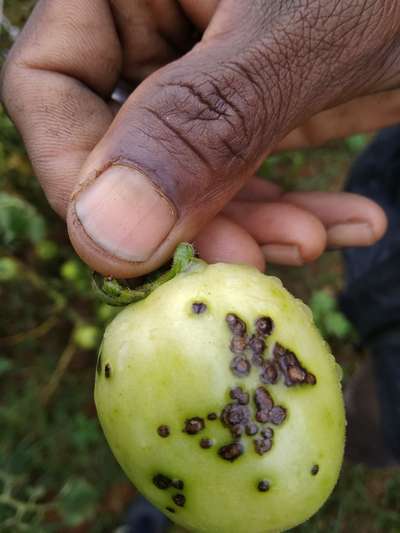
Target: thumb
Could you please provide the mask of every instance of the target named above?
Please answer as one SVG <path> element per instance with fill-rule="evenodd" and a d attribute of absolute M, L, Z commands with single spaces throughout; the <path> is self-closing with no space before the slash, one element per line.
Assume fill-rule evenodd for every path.
<path fill-rule="evenodd" d="M 279 95 L 270 82 L 267 90 L 259 72 L 259 64 L 250 65 L 247 56 L 239 57 L 242 47 L 249 48 L 248 36 L 256 39 L 254 23 L 237 23 L 238 11 L 235 7 L 226 17 L 226 11 L 217 12 L 203 40 L 190 53 L 147 78 L 132 94 L 122 107 L 105 135 L 88 158 L 81 172 L 82 178 L 71 199 L 67 219 L 70 238 L 79 255 L 95 270 L 120 277 L 137 276 L 153 270 L 168 259 L 179 242 L 192 240 L 203 226 L 229 201 L 258 167 L 273 138 L 275 121 L 272 113 L 277 110 Z"/>

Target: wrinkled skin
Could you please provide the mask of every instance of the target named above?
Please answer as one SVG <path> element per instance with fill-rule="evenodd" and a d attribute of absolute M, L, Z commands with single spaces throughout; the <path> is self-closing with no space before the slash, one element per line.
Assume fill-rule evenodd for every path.
<path fill-rule="evenodd" d="M 2 75 L 2 98 L 9 113 L 22 134 L 35 169 L 52 206 L 67 219 L 70 237 L 79 254 L 97 271 L 118 276 L 135 276 L 154 270 L 170 256 L 178 242 L 198 238 L 198 247 L 205 259 L 252 263 L 262 270 L 265 260 L 296 265 L 315 258 L 328 246 L 367 245 L 379 238 L 385 229 L 385 217 L 376 205 L 351 195 L 283 195 L 281 189 L 250 180 L 263 158 L 273 150 L 310 145 L 357 131 L 367 131 L 399 120 L 399 43 L 400 3 L 396 0 L 271 0 L 202 0 L 152 0 L 147 2 L 126 0 L 41 0 L 9 57 Z M 159 196 L 157 205 L 145 199 L 140 209 L 134 202 L 123 209 L 115 197 L 101 210 L 99 202 L 78 216 L 77 201 L 109 165 L 115 170 L 122 167 L 145 174 Z M 112 91 L 123 80 L 127 95 L 137 86 L 121 108 L 109 102 Z M 247 221 L 248 200 L 257 214 L 250 225 Z"/>
<path fill-rule="evenodd" d="M 96 371 L 95 401 L 102 428 L 117 460 L 138 489 L 170 518 L 190 530 L 208 533 L 265 533 L 286 530 L 306 520 L 319 509 L 331 492 L 337 480 L 343 456 L 345 419 L 338 367 L 312 321 L 310 310 L 290 295 L 276 278 L 268 277 L 251 267 L 222 264 L 203 266 L 179 275 L 159 288 L 144 300 L 130 305 L 118 315 L 106 330 Z M 302 366 L 315 377 L 316 382 L 286 385 L 282 373 L 274 384 L 260 384 L 260 368 L 252 361 L 250 374 L 239 376 L 232 371 L 232 331 L 226 322 L 227 314 L 236 314 L 246 326 L 248 337 L 258 331 L 256 325 L 260 317 L 272 318 L 273 330 L 265 338 L 264 360 L 273 359 L 277 343 L 294 352 Z M 244 453 L 231 462 L 221 457 L 221 449 L 233 442 L 228 423 L 240 424 L 248 411 L 255 413 L 256 405 L 270 407 L 271 398 L 285 413 L 284 421 L 278 416 L 274 423 L 257 421 L 258 433 L 254 436 L 242 435 L 239 439 Z M 264 454 L 256 453 L 254 439 L 260 439 L 262 429 L 274 432 Z M 156 475 L 183 482 L 183 488 L 159 487 Z M 238 406 L 230 393 L 238 387 L 242 388 Z M 184 495 L 185 503 L 182 508 L 172 498 L 177 495 Z M 211 440 L 212 446 L 204 449 L 200 446 L 201 439 Z M 258 491 L 259 482 L 268 482 L 268 491 Z M 254 395 L 261 385 L 264 395 L 255 402 Z M 215 413 L 215 420 L 207 419 L 208 413 Z M 245 356 L 252 360 L 249 348 Z"/>

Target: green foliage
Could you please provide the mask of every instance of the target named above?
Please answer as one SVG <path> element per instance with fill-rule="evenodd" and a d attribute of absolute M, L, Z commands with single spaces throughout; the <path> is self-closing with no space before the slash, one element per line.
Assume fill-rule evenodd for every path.
<path fill-rule="evenodd" d="M 0 195 L 0 246 L 7 246 L 14 249 L 28 243 L 34 244 L 45 238 L 45 223 L 43 218 L 34 207 L 24 200 L 15 196 L 2 192 Z"/>
<path fill-rule="evenodd" d="M 76 477 L 68 480 L 60 491 L 58 507 L 65 524 L 70 527 L 76 527 L 84 522 L 93 518 L 96 512 L 97 506 L 98 494 L 95 486 L 91 484 L 84 478 Z"/>
<path fill-rule="evenodd" d="M 325 338 L 337 338 L 343 340 L 355 335 L 354 330 L 351 324 L 343 314 L 338 310 L 336 301 L 334 297 L 326 291 L 322 290 L 317 290 L 312 295 L 309 304 L 314 316 L 314 320 Z"/>

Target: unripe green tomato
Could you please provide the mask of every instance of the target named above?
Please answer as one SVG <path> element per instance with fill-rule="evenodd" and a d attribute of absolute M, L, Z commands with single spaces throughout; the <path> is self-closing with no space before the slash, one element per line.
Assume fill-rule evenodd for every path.
<path fill-rule="evenodd" d="M 12 258 L 6 257 L 0 259 L 0 281 L 3 282 L 11 281 L 17 278 L 19 271 L 18 263 Z"/>
<path fill-rule="evenodd" d="M 276 278 L 266 276 L 251 267 L 224 264 L 204 265 L 180 275 L 163 285 L 144 300 L 129 306 L 119 314 L 107 328 L 97 366 L 95 400 L 102 428 L 117 460 L 137 488 L 173 521 L 190 530 L 208 533 L 254 533 L 283 531 L 302 523 L 319 509 L 334 488 L 342 464 L 345 429 L 345 418 L 338 366 L 315 326 L 308 308 L 288 293 Z"/>
<path fill-rule="evenodd" d="M 79 261 L 74 259 L 71 259 L 63 263 L 61 267 L 60 272 L 63 278 L 69 281 L 76 281 L 80 279 L 82 275 L 82 267 Z"/>
<path fill-rule="evenodd" d="M 74 341 L 78 347 L 88 350 L 95 349 L 98 345 L 100 337 L 100 331 L 98 327 L 86 324 L 76 326 L 74 333 Z"/>

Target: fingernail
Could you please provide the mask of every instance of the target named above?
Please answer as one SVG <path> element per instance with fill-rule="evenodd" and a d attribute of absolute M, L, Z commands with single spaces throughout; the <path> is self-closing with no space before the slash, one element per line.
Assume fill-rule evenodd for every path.
<path fill-rule="evenodd" d="M 303 261 L 298 246 L 293 245 L 269 244 L 261 246 L 264 256 L 267 262 L 285 265 L 299 266 L 303 265 Z"/>
<path fill-rule="evenodd" d="M 368 223 L 357 222 L 341 223 L 331 227 L 327 231 L 327 240 L 328 246 L 332 247 L 355 246 L 363 246 L 369 245 L 375 242 L 375 237 L 371 227 Z"/>
<path fill-rule="evenodd" d="M 76 214 L 85 231 L 95 243 L 109 253 L 122 260 L 143 262 L 149 259 L 165 238 L 176 222 L 176 216 L 172 206 L 151 184 L 150 180 L 146 176 L 134 169 L 123 166 L 112 166 L 101 175 L 77 196 L 75 207 Z"/>

